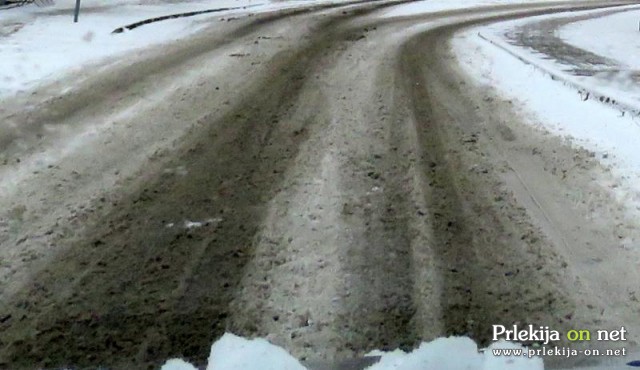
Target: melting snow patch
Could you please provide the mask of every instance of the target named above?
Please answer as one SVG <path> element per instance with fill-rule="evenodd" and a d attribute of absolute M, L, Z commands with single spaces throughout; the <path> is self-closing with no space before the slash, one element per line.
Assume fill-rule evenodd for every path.
<path fill-rule="evenodd" d="M 305 367 L 285 351 L 285 350 L 270 343 L 264 339 L 257 339 L 249 340 L 227 333 L 212 345 L 207 370 L 305 370 Z M 181 360 L 168 360 L 162 367 L 161 370 L 192 370 L 193 366 Z"/>
<path fill-rule="evenodd" d="M 305 370 L 303 366 L 283 349 L 274 345 L 263 339 L 257 339 L 249 340 L 230 334 L 226 334 L 219 340 L 213 344 L 210 355 L 207 370 L 233 370 L 237 369 L 250 370 Z"/>

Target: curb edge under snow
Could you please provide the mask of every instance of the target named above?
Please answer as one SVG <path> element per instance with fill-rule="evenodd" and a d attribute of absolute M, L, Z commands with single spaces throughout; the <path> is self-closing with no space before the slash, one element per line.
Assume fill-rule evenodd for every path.
<path fill-rule="evenodd" d="M 581 97 L 584 96 L 583 101 L 594 98 L 601 103 L 612 107 L 618 109 L 622 112 L 628 112 L 635 116 L 640 116 L 640 106 L 629 102 L 622 98 L 616 98 L 575 81 L 570 78 L 565 74 L 544 66 L 536 61 L 517 52 L 510 46 L 484 35 L 478 31 L 478 37 L 487 42 L 497 47 L 526 64 L 530 65 L 548 75 L 554 80 L 562 82 L 564 85 L 577 90 Z"/>

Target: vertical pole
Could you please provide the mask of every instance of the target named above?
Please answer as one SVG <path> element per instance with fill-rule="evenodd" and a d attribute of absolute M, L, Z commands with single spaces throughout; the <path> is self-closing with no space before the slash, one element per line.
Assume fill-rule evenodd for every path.
<path fill-rule="evenodd" d="M 74 17 L 74 23 L 77 23 L 78 21 L 79 14 L 80 8 L 80 0 L 76 0 L 76 3 Z"/>

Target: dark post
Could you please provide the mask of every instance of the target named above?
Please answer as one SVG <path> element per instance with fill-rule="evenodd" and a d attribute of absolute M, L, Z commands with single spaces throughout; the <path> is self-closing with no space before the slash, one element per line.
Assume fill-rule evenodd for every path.
<path fill-rule="evenodd" d="M 76 3 L 74 17 L 74 23 L 77 23 L 78 21 L 79 14 L 80 8 L 80 0 L 76 0 Z"/>

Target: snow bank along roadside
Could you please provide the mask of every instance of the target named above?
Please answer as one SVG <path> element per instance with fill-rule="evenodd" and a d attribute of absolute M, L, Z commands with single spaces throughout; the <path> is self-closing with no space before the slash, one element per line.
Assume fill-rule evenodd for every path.
<path fill-rule="evenodd" d="M 560 28 L 558 34 L 564 41 L 577 47 L 612 59 L 629 68 L 640 69 L 640 60 L 637 56 L 640 51 L 640 32 L 638 28 L 640 19 L 640 9 L 634 6 L 631 10 L 572 23 Z"/>
<path fill-rule="evenodd" d="M 83 9 L 79 23 L 74 25 L 68 1 L 57 2 L 57 7 L 39 8 L 31 5 L 0 12 L 0 32 L 2 39 L 0 46 L 0 96 L 10 95 L 22 92 L 50 79 L 60 78 L 64 74 L 72 72 L 83 67 L 88 63 L 95 62 L 106 57 L 119 55 L 138 49 L 184 37 L 203 28 L 204 24 L 197 24 L 194 19 L 177 20 L 149 26 L 135 33 L 126 33 L 119 35 L 111 35 L 111 31 L 117 27 L 149 17 L 158 16 L 187 9 L 203 8 L 203 2 L 189 4 L 139 5 L 131 1 L 127 2 L 121 1 L 114 5 Z M 219 6 L 238 4 L 237 1 L 223 0 Z M 253 0 L 244 0 L 240 4 L 251 4 Z"/>
<path fill-rule="evenodd" d="M 406 353 L 399 350 L 391 352 L 371 352 L 370 356 L 381 356 L 380 361 L 366 369 L 373 370 L 413 370 L 436 369 L 461 370 L 465 369 L 488 370 L 538 370 L 544 368 L 542 359 L 537 357 L 528 358 L 524 356 L 508 356 L 498 357 L 492 355 L 491 349 L 496 348 L 505 349 L 509 348 L 518 349 L 525 348 L 517 344 L 505 342 L 496 342 L 484 352 L 480 352 L 473 340 L 465 337 L 440 338 L 428 343 L 422 343 L 419 348 L 410 353 Z M 273 345 L 263 339 L 246 340 L 231 334 L 226 334 L 212 345 L 207 370 L 305 370 L 304 366 L 281 348 Z M 196 370 L 196 367 L 180 359 L 174 359 L 167 361 L 160 370 Z"/>
<path fill-rule="evenodd" d="M 623 49 L 632 50 L 632 44 L 625 44 L 631 35 L 617 39 L 619 32 L 611 34 L 609 25 L 619 21 L 620 14 L 611 12 L 630 12 L 634 10 L 640 10 L 636 4 L 611 10 L 595 10 L 566 14 L 533 17 L 525 19 L 498 23 L 479 29 L 480 36 L 521 60 L 536 67 L 573 88 L 581 91 L 585 96 L 605 102 L 623 110 L 637 115 L 640 114 L 640 91 L 633 82 L 635 71 L 628 70 L 626 66 L 616 65 Z M 538 23 L 550 20 L 569 23 L 571 29 L 583 30 L 589 27 L 590 31 L 582 35 L 571 31 L 571 44 L 588 51 L 594 52 L 603 59 L 609 60 L 612 65 L 591 65 L 589 60 L 585 60 L 579 65 L 566 65 L 556 60 L 550 55 L 515 45 L 509 34 L 516 34 L 518 29 L 524 27 L 535 29 L 522 37 L 540 37 L 539 44 L 550 40 L 548 25 L 538 27 Z M 595 20 L 583 21 L 576 19 L 576 23 L 571 23 L 571 18 L 586 17 L 592 16 Z M 590 43 L 600 45 L 597 51 L 582 47 Z M 588 23 L 585 27 L 582 23 L 596 21 L 599 28 L 595 29 Z M 587 70 L 577 73 L 575 70 L 586 66 Z M 608 54 L 605 50 L 616 50 L 615 55 Z M 556 48 L 560 45 L 548 45 L 547 48 Z M 566 26 L 552 32 L 560 33 Z M 630 18 L 626 16 L 623 20 L 629 22 Z M 559 38 L 556 42 L 565 42 Z M 528 42 L 537 43 L 530 39 Z M 625 57 L 625 61 L 631 58 Z"/>
<path fill-rule="evenodd" d="M 594 100 L 584 100 L 578 91 L 558 80 L 558 76 L 570 82 L 574 80 L 550 60 L 543 60 L 541 56 L 502 42 L 499 47 L 485 40 L 482 36 L 489 34 L 493 37 L 505 33 L 522 22 L 510 21 L 472 29 L 459 34 L 451 43 L 463 69 L 479 83 L 493 86 L 507 99 L 521 102 L 530 123 L 541 127 L 557 135 L 565 137 L 573 144 L 593 152 L 598 160 L 611 169 L 612 173 L 619 182 L 615 184 L 602 183 L 603 188 L 609 188 L 619 202 L 625 206 L 629 217 L 636 219 L 640 216 L 640 154 L 637 150 L 637 142 L 640 137 L 640 120 L 632 115 L 625 115 L 618 110 Z M 640 102 L 633 106 L 640 109 Z M 525 56 L 519 59 L 513 55 Z M 531 65 L 522 61 L 527 60 Z"/>
<path fill-rule="evenodd" d="M 72 20 L 72 11 L 75 0 L 58 0 L 55 7 L 39 8 L 35 6 L 26 6 L 0 11 L 0 97 L 23 93 L 44 82 L 54 80 L 109 57 L 118 57 L 137 50 L 187 37 L 205 28 L 209 21 L 228 20 L 229 16 L 242 16 L 250 14 L 301 7 L 322 3 L 340 3 L 345 1 L 320 1 L 312 2 L 301 0 L 278 2 L 267 0 L 213 0 L 189 2 L 176 2 L 121 0 L 113 2 L 100 1 L 90 2 L 83 6 L 79 22 L 75 25 Z M 131 32 L 111 34 L 114 29 L 146 19 L 180 13 L 228 7 L 247 7 L 247 9 L 236 9 L 184 18 L 173 19 L 147 25 Z"/>
<path fill-rule="evenodd" d="M 640 51 L 640 32 L 639 28 L 640 8 L 635 6 L 624 11 L 586 20 L 570 23 L 558 29 L 557 34 L 564 42 L 595 54 L 604 56 L 614 61 L 618 65 L 610 71 L 605 70 L 598 74 L 602 76 L 594 84 L 607 94 L 620 95 L 632 105 L 640 106 L 640 88 L 638 84 L 640 61 L 637 56 Z M 583 78 L 588 83 L 588 77 Z"/>

